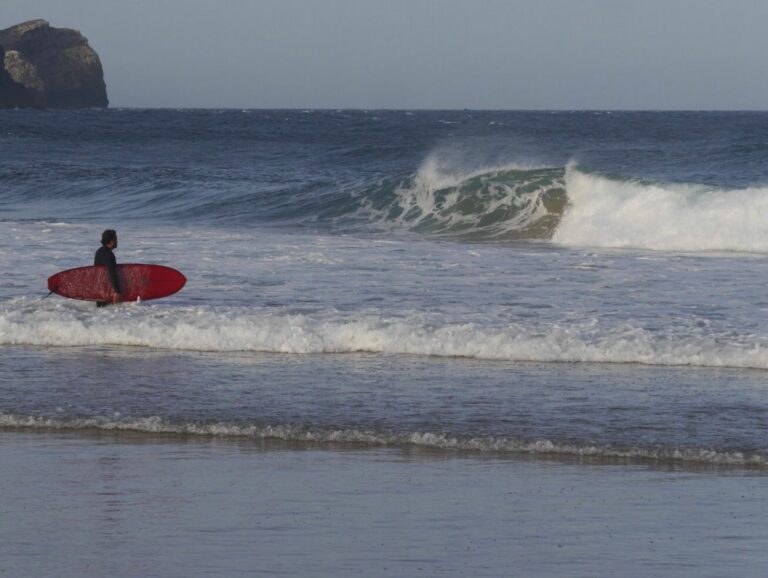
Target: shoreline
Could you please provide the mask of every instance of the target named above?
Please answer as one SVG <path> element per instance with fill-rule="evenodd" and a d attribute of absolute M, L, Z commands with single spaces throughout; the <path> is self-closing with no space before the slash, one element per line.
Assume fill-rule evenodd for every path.
<path fill-rule="evenodd" d="M 768 475 L 768 465 L 761 455 L 735 451 L 729 452 L 692 448 L 596 448 L 592 446 L 560 448 L 547 440 L 486 440 L 486 447 L 481 446 L 482 438 L 470 438 L 459 440 L 452 436 L 444 444 L 442 438 L 433 434 L 426 435 L 432 443 L 409 440 L 407 435 L 394 436 L 398 441 L 377 440 L 373 432 L 351 432 L 330 428 L 323 434 L 315 427 L 294 436 L 247 432 L 253 427 L 233 426 L 242 430 L 238 433 L 221 433 L 222 424 L 199 424 L 172 429 L 141 430 L 135 427 L 112 424 L 101 427 L 97 425 L 70 426 L 48 424 L 49 418 L 41 418 L 38 425 L 8 425 L 2 421 L 7 415 L 0 414 L 0 434 L 36 435 L 89 440 L 96 442 L 145 444 L 168 443 L 212 445 L 223 444 L 241 445 L 257 451 L 304 451 L 365 452 L 388 451 L 407 457 L 415 455 L 441 460 L 462 459 L 545 462 L 592 467 L 603 466 L 646 467 L 652 470 L 701 473 L 751 472 Z"/>
<path fill-rule="evenodd" d="M 0 458 L 6 466 L 0 474 L 0 487 L 4 487 L 3 523 L 0 533 L 5 552 L 0 571 L 8 576 L 88 573 L 113 576 L 243 575 L 342 576 L 440 575 L 501 576 L 514 572 L 531 577 L 623 574 L 631 566 L 633 576 L 758 576 L 765 563 L 764 544 L 768 537 L 758 504 L 768 498 L 768 477 L 742 471 L 717 475 L 613 464 L 587 465 L 553 460 L 448 459 L 426 452 L 409 453 L 391 449 L 303 448 L 298 452 L 294 444 L 247 444 L 218 440 L 188 444 L 167 438 L 137 439 L 129 434 L 93 436 L 5 432 L 0 437 Z"/>

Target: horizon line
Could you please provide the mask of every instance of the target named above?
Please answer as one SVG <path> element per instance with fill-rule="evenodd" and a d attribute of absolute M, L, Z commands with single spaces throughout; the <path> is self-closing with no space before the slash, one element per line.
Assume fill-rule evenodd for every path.
<path fill-rule="evenodd" d="M 461 107 L 439 108 L 424 108 L 416 107 L 412 108 L 358 107 L 255 107 L 233 106 L 110 106 L 104 108 L 92 107 L 77 109 L 47 108 L 42 111 L 83 110 L 130 110 L 223 111 L 274 111 L 297 112 L 380 112 L 384 111 L 393 112 L 521 112 L 540 113 L 544 112 L 555 113 L 761 113 L 768 112 L 768 108 L 764 109 L 740 108 L 660 108 L 656 109 L 648 108 L 473 108 Z M 30 110 L 17 108 L 8 110 Z"/>

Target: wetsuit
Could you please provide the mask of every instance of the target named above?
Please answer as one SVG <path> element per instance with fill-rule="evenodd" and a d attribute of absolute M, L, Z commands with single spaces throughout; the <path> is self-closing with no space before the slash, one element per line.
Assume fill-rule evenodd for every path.
<path fill-rule="evenodd" d="M 112 250 L 106 246 L 102 246 L 95 254 L 94 261 L 94 265 L 98 266 L 102 265 L 107 267 L 108 274 L 113 288 L 116 293 L 120 293 L 120 288 L 116 268 L 116 259 Z M 109 302 L 100 301 L 96 303 L 98 307 L 105 307 Z"/>

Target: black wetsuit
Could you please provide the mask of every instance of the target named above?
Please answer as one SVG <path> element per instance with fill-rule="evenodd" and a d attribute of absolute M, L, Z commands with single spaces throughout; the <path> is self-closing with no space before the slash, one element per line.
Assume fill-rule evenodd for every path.
<path fill-rule="evenodd" d="M 108 274 L 113 288 L 116 293 L 120 293 L 119 282 L 116 269 L 116 259 L 112 250 L 106 246 L 102 246 L 95 254 L 94 261 L 94 265 L 97 266 L 102 265 L 107 267 Z M 105 307 L 109 302 L 100 301 L 96 303 L 98 307 Z"/>

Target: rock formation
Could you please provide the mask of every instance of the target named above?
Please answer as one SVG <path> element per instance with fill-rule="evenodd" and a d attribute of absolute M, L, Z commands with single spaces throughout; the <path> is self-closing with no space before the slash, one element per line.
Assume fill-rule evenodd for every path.
<path fill-rule="evenodd" d="M 108 102 L 101 63 L 98 56 L 81 33 L 75 30 L 53 28 L 45 20 L 33 20 L 0 31 L 0 52 L 2 56 L 0 72 L 0 107 L 28 106 L 58 108 L 106 107 Z"/>
<path fill-rule="evenodd" d="M 0 108 L 33 107 L 31 106 L 43 107 L 42 103 L 37 97 L 37 95 L 20 83 L 16 82 L 4 68 L 0 66 Z M 4 62 L 5 56 L 5 52 L 2 46 L 0 46 L 0 63 Z"/>

